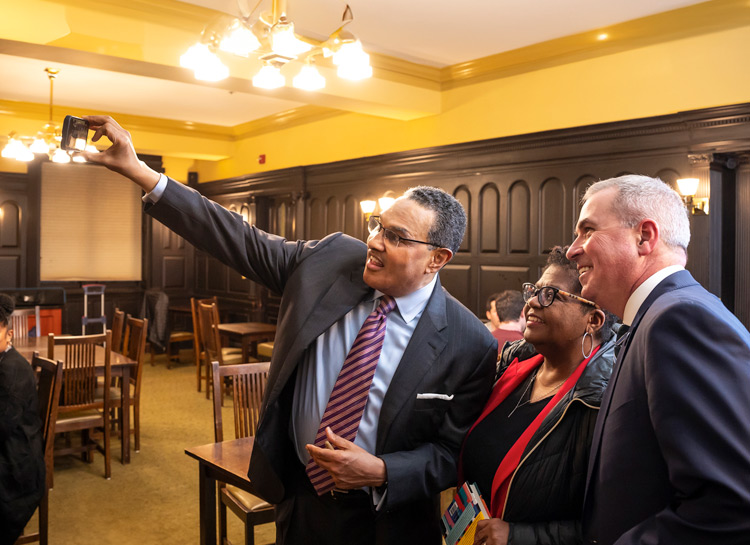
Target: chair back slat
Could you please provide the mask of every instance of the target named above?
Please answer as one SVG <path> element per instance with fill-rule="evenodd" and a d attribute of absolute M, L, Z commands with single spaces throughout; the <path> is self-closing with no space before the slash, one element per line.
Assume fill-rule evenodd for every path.
<path fill-rule="evenodd" d="M 122 348 L 122 354 L 131 359 L 137 361 L 136 372 L 130 378 L 130 384 L 134 385 L 136 398 L 140 392 L 142 380 L 143 364 L 145 356 L 146 343 L 148 332 L 148 319 L 139 319 L 128 316 L 126 321 L 125 330 L 125 342 Z"/>
<path fill-rule="evenodd" d="M 38 337 L 38 332 L 40 331 L 39 316 L 39 308 L 38 306 L 34 308 L 22 309 L 15 309 L 11 316 L 10 324 L 12 329 L 14 330 L 14 338 L 19 341 L 28 339 L 30 330 L 29 317 L 34 316 L 36 321 L 34 327 Z"/>
<path fill-rule="evenodd" d="M 38 352 L 34 352 L 31 364 L 38 377 L 37 388 L 40 417 L 42 422 L 43 443 L 45 463 L 47 467 L 47 481 L 49 487 L 52 473 L 51 467 L 56 423 L 62 386 L 63 366 L 61 361 L 56 362 L 40 356 Z"/>
<path fill-rule="evenodd" d="M 223 366 L 216 362 L 212 362 L 214 378 L 214 408 L 215 442 L 223 441 L 223 420 L 221 410 L 221 390 L 225 377 L 232 377 L 233 416 L 235 431 L 235 438 L 254 436 L 258 423 L 270 365 L 270 362 L 250 363 Z"/>
<path fill-rule="evenodd" d="M 104 351 L 104 384 L 111 384 L 110 354 L 111 346 L 111 331 L 102 334 L 77 336 L 60 336 L 56 337 L 51 333 L 48 338 L 48 359 L 55 359 L 56 347 L 62 347 L 63 379 L 59 412 L 67 412 L 94 407 L 99 407 L 103 404 L 96 397 L 97 380 L 96 375 L 96 357 L 97 345 Z M 108 399 L 109 388 L 104 388 L 104 397 Z"/>

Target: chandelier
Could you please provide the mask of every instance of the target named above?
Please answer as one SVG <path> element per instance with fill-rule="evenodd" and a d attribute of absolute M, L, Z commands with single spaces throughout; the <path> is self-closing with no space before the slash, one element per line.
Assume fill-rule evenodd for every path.
<path fill-rule="evenodd" d="M 53 113 L 53 97 L 54 81 L 60 70 L 47 67 L 45 68 L 50 84 L 49 120 L 35 136 L 20 135 L 14 131 L 10 133 L 8 142 L 0 154 L 4 158 L 13 159 L 24 162 L 29 162 L 35 159 L 35 155 L 47 155 L 52 162 L 59 163 L 69 163 L 72 155 L 61 149 L 60 144 L 62 139 L 59 125 L 54 122 Z M 84 157 L 76 156 L 71 160 L 81 163 L 85 162 Z M 94 146 L 87 146 L 86 151 L 97 151 Z"/>
<path fill-rule="evenodd" d="M 343 28 L 354 19 L 351 10 L 347 4 L 342 17 L 342 25 L 322 42 L 296 34 L 293 22 L 287 18 L 287 0 L 272 0 L 272 11 L 253 16 L 262 0 L 259 0 L 254 9 L 240 18 L 222 16 L 203 30 L 199 43 L 192 46 L 180 58 L 181 66 L 192 69 L 197 79 L 207 81 L 219 81 L 229 76 L 229 70 L 219 55 L 230 54 L 247 58 L 253 53 L 262 63 L 262 67 L 252 78 L 253 86 L 266 89 L 275 89 L 286 85 L 286 78 L 281 72 L 282 66 L 297 64 L 301 66 L 291 83 L 294 87 L 310 91 L 319 90 L 325 86 L 325 79 L 315 65 L 317 59 L 330 57 L 337 70 L 338 77 L 350 80 L 361 80 L 372 76 L 369 55 L 363 51 L 361 42 Z M 242 12 L 242 0 L 237 2 Z"/>

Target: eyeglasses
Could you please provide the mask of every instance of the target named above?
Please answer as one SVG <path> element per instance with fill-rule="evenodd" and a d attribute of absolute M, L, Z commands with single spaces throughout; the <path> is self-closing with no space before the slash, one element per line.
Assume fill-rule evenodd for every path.
<path fill-rule="evenodd" d="M 398 247 L 400 242 L 404 241 L 409 242 L 423 244 L 439 248 L 439 245 L 428 242 L 411 239 L 402 237 L 392 230 L 384 227 L 380 221 L 380 216 L 370 216 L 368 223 L 368 230 L 371 236 L 374 236 L 381 232 L 383 233 L 383 237 L 392 247 Z"/>
<path fill-rule="evenodd" d="M 558 294 L 562 294 L 581 303 L 592 306 L 597 309 L 600 307 L 594 302 L 552 286 L 545 286 L 538 288 L 533 284 L 529 283 L 523 283 L 522 288 L 523 300 L 527 303 L 536 296 L 539 304 L 543 308 L 550 306 L 555 300 Z"/>

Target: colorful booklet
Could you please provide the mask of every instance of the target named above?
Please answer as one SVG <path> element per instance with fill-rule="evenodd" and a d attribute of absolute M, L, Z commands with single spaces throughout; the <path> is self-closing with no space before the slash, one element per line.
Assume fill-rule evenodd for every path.
<path fill-rule="evenodd" d="M 475 483 L 470 484 L 464 483 L 456 492 L 453 500 L 446 510 L 441 518 L 446 545 L 471 545 L 474 540 L 477 522 L 490 518 L 489 511 Z"/>

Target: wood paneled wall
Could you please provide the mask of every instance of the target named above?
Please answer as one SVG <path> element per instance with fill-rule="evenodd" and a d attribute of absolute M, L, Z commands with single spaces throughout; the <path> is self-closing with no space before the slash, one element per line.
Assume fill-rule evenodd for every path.
<path fill-rule="evenodd" d="M 746 325 L 750 325 L 750 292 L 742 274 L 750 262 L 750 103 L 671 115 L 411 151 L 327 164 L 302 167 L 200 184 L 198 190 L 264 229 L 292 239 L 316 239 L 338 230 L 364 240 L 366 229 L 359 202 L 388 194 L 399 195 L 413 185 L 433 185 L 452 193 L 464 206 L 468 215 L 467 233 L 458 253 L 441 273 L 443 285 L 477 315 L 484 316 L 484 301 L 489 294 L 505 289 L 518 289 L 522 282 L 537 280 L 550 246 L 569 244 L 585 187 L 597 180 L 628 173 L 657 176 L 672 186 L 679 177 L 700 178 L 698 197 L 711 193 L 710 216 L 691 216 L 692 235 L 687 266 L 698 280 L 722 298 Z M 144 287 L 161 286 L 173 297 L 217 295 L 228 319 L 274 320 L 279 298 L 199 251 L 148 218 L 144 223 Z M 0 283 L 13 287 L 34 286 L 38 281 L 38 229 L 33 203 L 39 199 L 22 175 L 0 175 L 0 205 L 6 218 L 0 224 Z"/>

